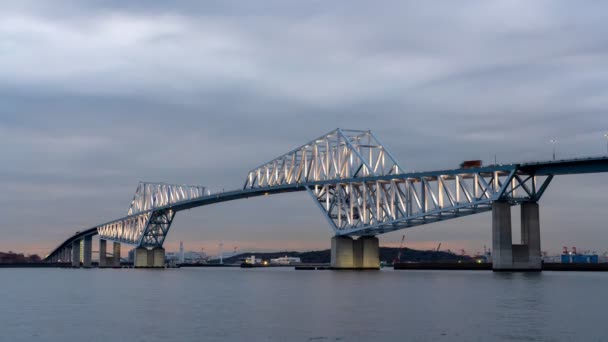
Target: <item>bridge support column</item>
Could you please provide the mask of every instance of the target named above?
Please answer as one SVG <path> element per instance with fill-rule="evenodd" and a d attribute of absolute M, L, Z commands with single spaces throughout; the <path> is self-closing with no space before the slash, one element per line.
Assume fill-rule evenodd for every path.
<path fill-rule="evenodd" d="M 90 268 L 92 265 L 92 236 L 85 236 L 84 238 L 83 251 L 83 267 Z"/>
<path fill-rule="evenodd" d="M 158 268 L 163 268 L 165 265 L 165 249 L 161 247 L 156 247 L 152 249 L 148 249 L 144 247 L 139 247 L 135 249 L 134 260 L 134 266 L 137 268 L 149 268 L 153 267 Z"/>
<path fill-rule="evenodd" d="M 542 266 L 541 248 L 540 225 L 539 207 L 538 203 L 530 202 L 522 203 L 521 208 L 521 230 L 522 246 L 525 246 L 527 250 L 527 259 L 523 261 L 529 269 L 537 270 L 541 270 Z"/>
<path fill-rule="evenodd" d="M 511 212 L 509 203 L 505 202 L 494 202 L 492 205 L 492 217 L 493 239 L 492 262 L 494 271 L 541 271 L 540 243 L 539 215 L 539 208 L 537 203 L 523 203 L 521 209 L 521 230 L 522 244 L 512 244 Z"/>
<path fill-rule="evenodd" d="M 72 255 L 71 246 L 69 246 L 65 248 L 65 262 L 71 262 L 72 258 L 71 260 Z"/>
<path fill-rule="evenodd" d="M 148 267 L 148 252 L 147 248 L 143 247 L 139 247 L 135 249 L 134 258 L 134 267 L 139 268 L 144 267 Z"/>
<path fill-rule="evenodd" d="M 72 267 L 80 267 L 80 250 L 81 240 L 77 240 L 72 243 Z"/>
<path fill-rule="evenodd" d="M 366 269 L 380 269 L 379 248 L 379 240 L 377 237 L 369 236 L 365 236 L 353 241 L 353 246 L 354 262 L 355 268 Z"/>
<path fill-rule="evenodd" d="M 155 267 L 156 268 L 164 268 L 165 266 L 165 249 L 161 247 L 155 247 L 150 251 L 153 257 L 153 262 L 151 266 Z"/>
<path fill-rule="evenodd" d="M 362 237 L 356 240 L 345 236 L 335 236 L 332 238 L 331 261 L 331 267 L 335 269 L 380 269 L 379 250 L 379 240 L 375 237 Z"/>
<path fill-rule="evenodd" d="M 331 267 L 338 269 L 350 269 L 354 268 L 353 241 L 352 237 L 344 236 L 334 236 L 331 240 Z"/>
<path fill-rule="evenodd" d="M 61 256 L 61 261 L 64 262 L 64 263 L 69 261 L 70 260 L 69 253 L 70 252 L 68 248 L 66 247 L 62 249 Z"/>
<path fill-rule="evenodd" d="M 154 255 L 152 250 L 147 250 L 147 260 L 146 267 L 153 267 L 154 263 Z"/>
<path fill-rule="evenodd" d="M 101 239 L 100 237 L 99 242 L 99 266 L 100 268 L 108 266 L 107 265 L 107 258 L 106 254 L 107 250 L 107 240 Z"/>
<path fill-rule="evenodd" d="M 120 267 L 121 247 L 120 243 L 118 242 L 113 242 L 113 251 L 112 266 L 115 267 Z"/>

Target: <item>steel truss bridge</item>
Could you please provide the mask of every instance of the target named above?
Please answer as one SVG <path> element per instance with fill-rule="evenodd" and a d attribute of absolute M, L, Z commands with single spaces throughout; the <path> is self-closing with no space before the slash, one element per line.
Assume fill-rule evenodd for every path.
<path fill-rule="evenodd" d="M 77 233 L 59 245 L 47 256 L 46 260 L 57 260 L 59 253 L 76 241 L 98 234 L 101 239 L 142 247 L 162 247 L 176 214 L 180 211 L 221 202 L 287 192 L 306 191 L 315 202 L 336 236 L 373 236 L 397 230 L 489 211 L 493 202 L 505 202 L 511 205 L 539 201 L 555 175 L 608 172 L 608 157 L 603 157 L 500 165 L 421 172 L 406 172 L 386 147 L 371 131 L 336 129 L 248 172 L 242 188 L 231 191 L 213 193 L 203 186 L 140 182 L 137 188 L 129 209 L 126 215 Z"/>

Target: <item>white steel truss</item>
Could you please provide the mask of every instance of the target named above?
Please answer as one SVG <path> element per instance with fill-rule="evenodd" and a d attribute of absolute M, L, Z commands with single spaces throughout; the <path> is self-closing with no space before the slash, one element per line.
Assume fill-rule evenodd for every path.
<path fill-rule="evenodd" d="M 169 206 L 178 202 L 199 198 L 210 194 L 209 190 L 205 187 L 194 185 L 178 185 L 162 183 L 156 183 L 140 182 L 137 188 L 127 215 L 132 215 L 154 209 Z"/>
<path fill-rule="evenodd" d="M 175 215 L 175 211 L 168 209 L 166 210 L 154 211 L 151 215 L 150 219 L 148 223 L 148 227 L 145 231 L 140 242 L 139 246 L 147 247 L 151 247 L 162 246 L 163 244 L 172 222 Z"/>
<path fill-rule="evenodd" d="M 206 188 L 201 186 L 140 182 L 137 188 L 129 209 L 127 217 L 98 226 L 97 230 L 100 238 L 139 246 L 150 247 L 162 246 L 175 214 L 171 207 L 176 204 L 198 199 L 210 195 L 210 191 Z"/>
<path fill-rule="evenodd" d="M 490 210 L 492 201 L 506 201 L 513 204 L 538 200 L 551 180 L 553 176 L 543 177 L 540 186 L 537 177 L 525 174 L 516 168 L 509 170 L 488 172 L 481 169 L 469 170 L 465 169 L 453 170 L 448 174 L 404 174 L 391 177 L 368 177 L 367 179 L 307 186 L 307 189 L 325 215 L 336 235 L 376 235 L 400 229 L 472 214 Z"/>
<path fill-rule="evenodd" d="M 141 239 L 145 231 L 151 216 L 151 212 L 149 211 L 141 214 L 131 216 L 115 221 L 114 221 L 98 226 L 97 230 L 99 235 L 102 239 L 125 243 L 130 244 L 137 245 Z"/>
<path fill-rule="evenodd" d="M 337 129 L 250 171 L 243 189 L 251 189 L 285 185 L 303 184 L 317 181 L 334 180 L 397 174 L 401 173 L 402 169 L 393 157 L 370 131 L 348 130 Z"/>

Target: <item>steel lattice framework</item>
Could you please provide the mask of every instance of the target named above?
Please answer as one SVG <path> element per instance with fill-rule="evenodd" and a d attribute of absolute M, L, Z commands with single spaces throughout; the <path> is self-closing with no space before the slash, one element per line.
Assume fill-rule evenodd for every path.
<path fill-rule="evenodd" d="M 394 174 L 399 174 L 402 169 L 393 157 L 370 131 L 347 130 L 337 129 L 252 170 L 248 174 L 244 189 L 252 189 L 284 185 L 302 184 L 320 181 L 335 180 Z"/>
<path fill-rule="evenodd" d="M 371 131 L 345 130 L 337 129 L 254 169 L 249 172 L 243 189 L 261 189 L 287 185 L 303 185 L 313 197 L 330 224 L 336 235 L 375 235 L 395 230 L 490 210 L 492 201 L 504 200 L 513 203 L 538 200 L 552 178 L 545 179 L 539 188 L 536 177 L 529 175 L 513 166 L 487 169 L 460 169 L 437 174 L 421 173 L 406 174 L 390 152 Z M 522 196 L 518 197 L 518 189 Z"/>
<path fill-rule="evenodd" d="M 161 183 L 154 183 L 140 182 L 137 188 L 129 209 L 127 217 L 104 224 L 98 227 L 98 232 L 101 238 L 145 247 L 162 246 L 176 212 L 171 208 L 175 204 L 193 200 L 210 195 L 209 190 L 202 186 L 190 185 L 177 185 Z"/>
<path fill-rule="evenodd" d="M 196 199 L 211 194 L 206 187 L 194 185 L 178 185 L 162 183 L 156 183 L 140 182 L 137 188 L 127 215 L 132 215 L 167 206 L 183 201 Z"/>
<path fill-rule="evenodd" d="M 540 186 L 537 178 L 514 168 L 502 171 L 474 170 L 463 169 L 436 175 L 418 174 L 406 174 L 389 177 L 379 177 L 328 184 L 307 186 L 308 191 L 327 218 L 336 235 L 375 235 L 401 229 L 491 210 L 491 202 L 496 201 L 506 201 L 512 204 L 538 200 L 553 177 L 543 177 Z"/>
<path fill-rule="evenodd" d="M 177 212 L 214 203 L 270 194 L 299 191 L 307 191 L 327 219 L 336 235 L 357 236 L 373 235 L 492 210 L 491 202 L 504 201 L 513 205 L 524 202 L 535 202 L 539 200 L 555 175 L 608 172 L 608 157 L 589 158 L 453 169 L 440 171 L 406 173 L 389 151 L 371 131 L 336 129 L 248 172 L 243 188 L 226 192 L 211 193 L 207 188 L 199 186 L 141 182 L 138 186 L 126 216 L 75 234 L 56 248 L 48 257 L 54 256 L 71 243 L 96 232 L 103 239 L 146 247 L 162 246 Z"/>

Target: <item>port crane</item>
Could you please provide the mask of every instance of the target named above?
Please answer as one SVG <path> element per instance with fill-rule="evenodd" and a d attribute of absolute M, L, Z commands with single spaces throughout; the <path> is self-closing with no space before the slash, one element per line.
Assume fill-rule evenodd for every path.
<path fill-rule="evenodd" d="M 394 262 L 399 262 L 401 258 L 401 255 L 404 242 L 405 236 L 405 234 L 404 234 L 401 239 L 401 241 L 399 247 L 397 256 Z"/>

